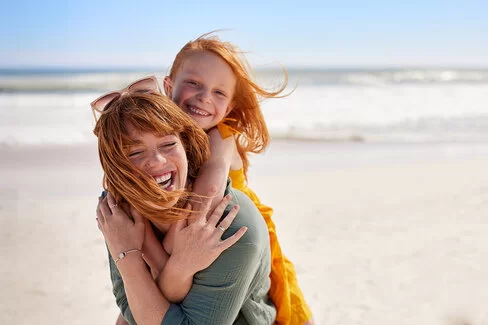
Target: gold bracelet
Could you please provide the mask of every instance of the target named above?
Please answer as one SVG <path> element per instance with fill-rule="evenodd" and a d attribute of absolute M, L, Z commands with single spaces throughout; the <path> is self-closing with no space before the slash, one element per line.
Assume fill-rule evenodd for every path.
<path fill-rule="evenodd" d="M 133 249 L 129 250 L 122 252 L 118 255 L 118 258 L 114 260 L 115 264 L 116 264 L 127 255 L 130 253 L 137 252 L 141 252 L 141 250 L 137 249 Z"/>

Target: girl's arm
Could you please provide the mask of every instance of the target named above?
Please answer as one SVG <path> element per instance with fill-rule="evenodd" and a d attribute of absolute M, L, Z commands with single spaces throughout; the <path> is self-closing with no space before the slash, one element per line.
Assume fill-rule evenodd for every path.
<path fill-rule="evenodd" d="M 215 232 L 215 229 L 209 229 L 201 228 L 199 235 L 202 241 L 198 245 L 198 252 L 193 252 L 199 259 L 199 263 L 195 264 L 191 257 L 186 254 L 183 256 L 173 255 L 172 260 L 156 237 L 149 221 L 144 218 L 145 226 L 145 236 L 142 250 L 143 254 L 143 258 L 150 268 L 152 276 L 155 280 L 164 296 L 170 302 L 177 303 L 182 301 L 192 286 L 193 275 L 200 270 L 198 267 L 206 264 L 210 264 L 218 257 L 216 249 L 220 241 L 220 237 L 211 236 L 207 237 L 205 232 Z M 189 232 L 183 230 L 187 227 L 187 219 L 172 224 L 164 240 L 171 240 L 176 243 L 176 252 L 183 250 L 180 246 Z M 219 206 L 214 209 L 212 216 L 219 219 L 222 215 L 231 198 L 228 196 L 221 200 Z M 221 223 L 230 225 L 236 213 L 227 215 Z M 140 218 L 143 218 L 138 211 L 131 207 L 130 211 L 132 215 L 136 215 Z M 205 210 L 207 210 L 211 200 L 206 200 Z M 241 238 L 236 236 L 236 240 Z M 166 263 L 170 260 L 169 264 Z"/>
<path fill-rule="evenodd" d="M 208 132 L 210 143 L 210 157 L 201 167 L 198 176 L 194 182 L 193 187 L 193 192 L 198 195 L 194 198 L 193 209 L 198 212 L 201 208 L 201 201 L 198 196 L 206 195 L 208 184 L 221 184 L 215 188 L 215 195 L 213 196 L 209 211 L 216 207 L 220 201 L 224 193 L 226 181 L 232 164 L 236 156 L 240 158 L 237 151 L 234 137 L 228 137 L 224 139 L 217 128 L 214 128 Z"/>
<path fill-rule="evenodd" d="M 143 243 L 145 236 L 145 225 L 142 216 L 135 212 L 133 222 L 121 207 L 116 206 L 112 196 L 108 194 L 107 198 L 101 201 L 97 211 L 99 227 L 105 238 L 111 257 L 118 257 L 121 252 L 135 250 L 116 262 L 110 257 L 111 278 L 114 286 L 113 290 L 118 304 L 124 316 L 130 323 L 160 324 L 171 304 L 154 281 L 145 263 L 142 255 Z M 207 221 L 206 213 L 211 200 L 205 202 L 204 211 L 192 220 L 189 226 L 184 225 L 185 221 L 180 221 L 176 231 L 174 246 L 173 259 L 164 266 L 161 277 L 171 282 L 160 281 L 165 286 L 171 286 L 163 290 L 177 290 L 176 294 L 186 295 L 193 279 L 193 274 L 208 267 L 222 252 L 237 242 L 246 233 L 247 227 L 242 227 L 231 237 L 221 240 L 223 231 L 219 227 L 227 228 L 235 218 L 239 207 L 235 205 L 224 219 L 218 223 L 231 198 L 227 195 L 213 212 Z M 185 292 L 178 291 L 180 286 L 184 285 L 190 283 Z M 190 277 L 185 272 L 194 272 Z M 173 268 L 177 270 L 176 274 L 172 272 Z M 164 275 L 167 268 L 169 275 Z M 183 278 L 183 283 L 177 280 Z"/>

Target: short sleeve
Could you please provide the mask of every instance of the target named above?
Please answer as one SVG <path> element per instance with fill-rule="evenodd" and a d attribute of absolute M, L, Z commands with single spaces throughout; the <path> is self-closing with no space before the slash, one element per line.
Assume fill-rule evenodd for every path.
<path fill-rule="evenodd" d="M 217 124 L 217 128 L 220 134 L 223 139 L 230 137 L 236 134 L 240 134 L 240 132 L 228 124 L 237 120 L 229 118 L 224 118 L 221 122 Z"/>

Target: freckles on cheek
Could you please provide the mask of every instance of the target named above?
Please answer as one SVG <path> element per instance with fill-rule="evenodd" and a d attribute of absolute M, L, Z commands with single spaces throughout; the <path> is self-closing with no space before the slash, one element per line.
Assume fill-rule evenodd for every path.
<path fill-rule="evenodd" d="M 182 98 L 180 93 L 178 90 L 172 93 L 172 98 L 171 98 L 173 102 L 174 102 L 178 105 L 181 105 L 182 103 L 181 97 Z"/>
<path fill-rule="evenodd" d="M 140 162 L 133 161 L 129 161 L 130 163 L 130 168 L 129 172 L 133 174 L 145 174 L 146 172 L 144 168 L 144 164 Z"/>

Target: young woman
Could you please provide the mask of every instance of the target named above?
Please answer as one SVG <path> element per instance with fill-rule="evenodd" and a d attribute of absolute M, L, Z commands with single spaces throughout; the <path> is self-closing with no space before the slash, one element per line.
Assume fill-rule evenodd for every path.
<path fill-rule="evenodd" d="M 156 78 L 145 78 L 120 91 L 116 91 L 103 96 L 91 103 L 94 110 L 101 112 L 94 131 L 98 138 L 100 160 L 105 173 L 104 182 L 108 195 L 100 201 L 97 211 L 98 222 L 108 247 L 114 295 L 124 317 L 129 323 L 154 324 L 274 324 L 276 309 L 269 299 L 270 247 L 266 224 L 252 201 L 241 192 L 232 189 L 229 181 L 225 186 L 225 197 L 207 220 L 205 210 L 194 213 L 189 211 L 188 200 L 191 196 L 191 184 L 209 153 L 207 135 L 171 100 L 159 94 Z M 164 273 L 179 274 L 191 281 L 189 292 L 180 303 L 171 303 L 157 285 Z M 165 252 L 159 240 L 171 247 L 171 256 Z M 238 203 L 239 209 L 232 208 Z M 143 216 L 150 220 L 145 223 Z"/>

